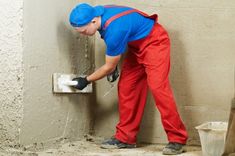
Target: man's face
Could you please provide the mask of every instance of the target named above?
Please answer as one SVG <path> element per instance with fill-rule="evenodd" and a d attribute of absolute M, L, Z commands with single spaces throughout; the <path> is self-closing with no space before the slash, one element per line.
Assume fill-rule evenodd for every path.
<path fill-rule="evenodd" d="M 77 27 L 75 28 L 76 30 L 77 31 L 82 34 L 85 35 L 91 36 L 95 34 L 97 30 L 97 28 L 94 22 L 90 22 L 90 23 L 86 25 L 81 27 Z"/>

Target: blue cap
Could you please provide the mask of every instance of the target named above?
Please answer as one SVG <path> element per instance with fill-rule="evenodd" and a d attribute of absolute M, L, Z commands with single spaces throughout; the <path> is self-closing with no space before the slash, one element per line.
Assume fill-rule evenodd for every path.
<path fill-rule="evenodd" d="M 71 11 L 70 16 L 70 24 L 74 27 L 80 27 L 85 25 L 89 23 L 95 17 L 101 16 L 104 12 L 104 7 L 102 6 L 97 6 L 93 7 L 86 3 L 83 3 L 78 5 Z"/>

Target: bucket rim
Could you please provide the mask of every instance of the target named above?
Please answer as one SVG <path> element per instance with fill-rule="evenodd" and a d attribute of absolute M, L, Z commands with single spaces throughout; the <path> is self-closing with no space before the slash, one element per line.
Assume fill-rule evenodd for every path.
<path fill-rule="evenodd" d="M 227 122 L 217 121 L 213 121 L 211 122 L 206 122 L 200 125 L 195 127 L 196 129 L 200 131 L 200 130 L 207 131 L 211 131 L 222 132 L 226 132 L 227 131 L 228 123 Z M 207 125 L 212 123 L 216 123 L 225 124 L 226 128 L 215 128 L 217 129 L 213 128 L 204 127 Z"/>

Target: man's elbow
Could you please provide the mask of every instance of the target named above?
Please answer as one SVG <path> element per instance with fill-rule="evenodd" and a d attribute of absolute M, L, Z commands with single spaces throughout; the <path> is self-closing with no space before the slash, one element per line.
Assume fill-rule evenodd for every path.
<path fill-rule="evenodd" d="M 117 65 L 111 65 L 107 64 L 105 65 L 105 69 L 107 73 L 108 74 L 109 74 L 115 70 L 116 66 Z"/>

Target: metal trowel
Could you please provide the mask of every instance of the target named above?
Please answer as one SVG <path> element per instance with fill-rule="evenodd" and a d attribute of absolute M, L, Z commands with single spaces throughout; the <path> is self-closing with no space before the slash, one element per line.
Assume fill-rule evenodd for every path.
<path fill-rule="evenodd" d="M 54 73 L 52 76 L 52 87 L 53 93 L 92 93 L 92 83 L 88 84 L 88 86 L 82 90 L 79 90 L 72 87 L 72 86 L 76 86 L 77 85 L 77 81 L 72 81 L 73 78 L 78 77 L 78 75 L 70 74 Z"/>

